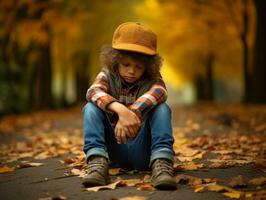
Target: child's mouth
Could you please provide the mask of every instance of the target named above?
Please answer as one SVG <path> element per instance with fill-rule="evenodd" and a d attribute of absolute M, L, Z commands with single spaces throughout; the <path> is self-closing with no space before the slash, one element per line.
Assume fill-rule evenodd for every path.
<path fill-rule="evenodd" d="M 130 81 L 134 81 L 135 79 L 135 77 L 124 77 L 125 80 Z"/>

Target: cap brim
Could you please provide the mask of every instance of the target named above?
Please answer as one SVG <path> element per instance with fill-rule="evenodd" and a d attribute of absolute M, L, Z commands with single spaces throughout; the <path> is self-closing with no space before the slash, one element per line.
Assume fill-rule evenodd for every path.
<path fill-rule="evenodd" d="M 135 52 L 137 52 L 149 55 L 155 55 L 156 53 L 157 52 L 151 49 L 140 45 L 134 44 L 125 43 L 121 43 L 119 44 L 113 44 L 112 46 L 114 49 L 123 50 Z"/>

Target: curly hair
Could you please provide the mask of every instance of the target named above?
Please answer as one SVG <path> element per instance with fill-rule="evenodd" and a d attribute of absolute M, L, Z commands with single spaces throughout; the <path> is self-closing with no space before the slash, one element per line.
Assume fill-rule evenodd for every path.
<path fill-rule="evenodd" d="M 160 69 L 162 65 L 163 61 L 162 57 L 158 54 L 152 56 L 140 53 L 128 51 L 114 49 L 111 45 L 103 45 L 101 49 L 100 56 L 100 60 L 102 67 L 106 67 L 109 71 L 112 75 L 113 74 L 117 73 L 119 60 L 124 57 L 129 57 L 134 59 L 144 64 L 145 67 L 144 76 L 148 78 L 156 80 L 156 79 L 160 78 Z"/>

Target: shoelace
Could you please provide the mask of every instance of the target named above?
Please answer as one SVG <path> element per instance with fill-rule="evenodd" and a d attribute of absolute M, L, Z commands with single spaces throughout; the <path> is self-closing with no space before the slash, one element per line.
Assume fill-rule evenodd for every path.
<path fill-rule="evenodd" d="M 85 168 L 85 171 L 89 174 L 95 171 L 102 172 L 102 169 L 104 169 L 104 166 L 103 161 L 99 160 L 93 160 L 92 162 L 91 160 Z"/>
<path fill-rule="evenodd" d="M 170 174 L 168 175 L 173 176 L 173 169 L 170 164 L 166 161 L 160 160 L 155 161 L 158 163 L 155 164 L 155 168 L 158 173 L 158 175 L 162 174 L 163 173 Z"/>

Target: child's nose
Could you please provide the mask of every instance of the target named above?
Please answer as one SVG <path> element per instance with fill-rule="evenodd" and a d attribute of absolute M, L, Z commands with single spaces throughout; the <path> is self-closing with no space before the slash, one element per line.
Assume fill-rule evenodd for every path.
<path fill-rule="evenodd" d="M 130 67 L 128 72 L 132 74 L 136 73 L 135 72 L 135 68 L 134 67 Z"/>

